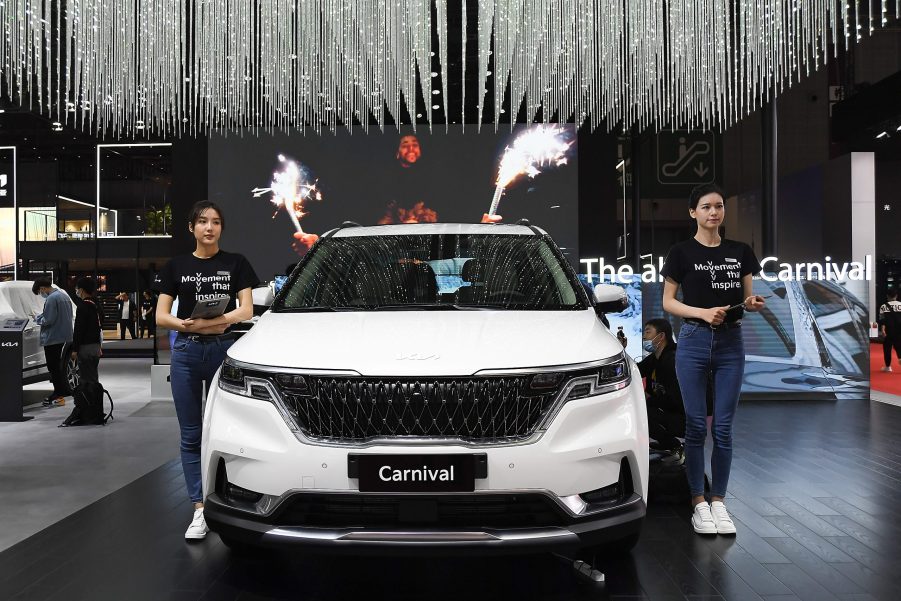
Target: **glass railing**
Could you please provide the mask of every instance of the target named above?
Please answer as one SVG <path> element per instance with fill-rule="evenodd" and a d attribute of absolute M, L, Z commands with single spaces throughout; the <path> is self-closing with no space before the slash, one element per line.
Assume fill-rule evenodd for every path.
<path fill-rule="evenodd" d="M 96 212 L 92 209 L 60 209 L 41 207 L 32 209 L 23 209 L 20 215 L 20 240 L 30 242 L 36 242 L 62 240 L 82 240 L 95 239 L 95 230 Z M 99 217 L 99 237 L 170 237 L 172 229 L 171 210 L 168 206 L 161 210 L 149 208 L 125 209 L 101 209 Z"/>
<path fill-rule="evenodd" d="M 168 206 L 160 210 L 155 210 L 151 208 L 125 209 L 100 209 L 99 237 L 108 237 L 137 236 L 144 237 L 171 236 L 172 230 L 171 210 Z"/>

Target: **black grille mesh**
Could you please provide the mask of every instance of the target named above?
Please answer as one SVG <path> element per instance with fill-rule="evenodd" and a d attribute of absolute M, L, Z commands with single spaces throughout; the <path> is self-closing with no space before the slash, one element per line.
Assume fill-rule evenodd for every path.
<path fill-rule="evenodd" d="M 309 394 L 283 393 L 289 409 L 299 428 L 306 434 L 317 439 L 350 442 L 383 437 L 425 437 L 456 438 L 473 442 L 496 442 L 521 440 L 531 435 L 550 408 L 557 390 L 544 391 L 540 395 L 529 389 L 530 375 L 509 377 L 415 379 L 411 378 L 309 377 Z"/>
<path fill-rule="evenodd" d="M 438 524 L 443 528 L 458 528 L 491 529 L 562 526 L 570 521 L 552 501 L 543 495 L 533 494 L 482 494 L 430 496 L 426 495 L 406 496 L 348 494 L 325 494 L 305 493 L 296 495 L 284 504 L 274 517 L 273 522 L 280 526 L 339 528 L 375 528 L 396 529 L 400 524 L 426 526 Z"/>

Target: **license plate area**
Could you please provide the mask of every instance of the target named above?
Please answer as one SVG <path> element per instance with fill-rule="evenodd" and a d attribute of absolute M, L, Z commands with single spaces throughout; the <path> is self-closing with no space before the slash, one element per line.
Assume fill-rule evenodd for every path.
<path fill-rule="evenodd" d="M 348 458 L 348 476 L 359 478 L 359 491 L 364 492 L 399 492 L 422 493 L 449 492 L 474 492 L 476 477 L 487 477 L 487 457 L 483 454 L 374 455 L 365 454 L 350 454 Z"/>

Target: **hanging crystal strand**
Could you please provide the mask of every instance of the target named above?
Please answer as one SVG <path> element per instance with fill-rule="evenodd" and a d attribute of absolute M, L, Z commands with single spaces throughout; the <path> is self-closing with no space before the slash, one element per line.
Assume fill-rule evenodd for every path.
<path fill-rule="evenodd" d="M 477 27 L 478 35 L 477 39 L 478 45 L 478 100 L 477 131 L 481 130 L 483 119 L 485 101 L 488 91 L 487 87 L 489 74 L 488 69 L 490 59 L 491 45 L 492 38 L 499 39 L 499 34 L 492 37 L 492 33 L 496 33 L 494 29 L 494 18 L 496 7 L 496 0 L 481 0 L 478 4 L 478 23 Z M 497 65 L 495 63 L 495 78 L 499 77 Z M 500 102 L 495 93 L 495 105 Z M 497 52 L 494 57 L 497 58 Z"/>
<path fill-rule="evenodd" d="M 500 112 L 504 98 L 501 82 L 505 80 L 507 75 L 505 62 L 507 42 L 507 30 L 509 26 L 507 18 L 508 10 L 508 3 L 503 0 L 497 0 L 495 8 L 496 16 L 494 23 L 494 48 L 493 52 L 494 62 L 494 116 L 493 120 L 495 132 L 498 130 Z"/>
<path fill-rule="evenodd" d="M 448 80 L 447 47 L 448 49 L 447 30 L 447 10 L 446 1 L 438 0 L 435 2 L 437 22 L 436 26 L 438 41 L 438 57 L 440 66 L 441 90 L 445 124 L 445 131 L 447 131 L 449 123 L 447 86 Z M 430 116 L 428 121 L 431 125 L 431 109 L 433 102 L 431 91 L 431 67 L 421 72 L 424 91 L 423 95 L 426 107 L 426 111 Z M 415 104 L 409 108 L 412 118 L 415 123 Z M 465 45 L 465 19 L 463 20 L 463 36 Z M 461 61 L 465 64 L 465 46 Z M 465 6 L 465 0 L 462 1 Z M 465 81 L 463 87 L 465 90 Z"/>
<path fill-rule="evenodd" d="M 461 53 L 460 57 L 461 65 L 461 99 L 460 103 L 461 111 L 461 127 L 463 132 L 465 132 L 466 120 L 466 116 L 465 112 L 466 106 L 466 64 L 467 26 L 468 20 L 467 15 L 466 0 L 460 0 L 461 4 Z M 445 93 L 445 107 L 447 104 L 447 97 Z M 445 108 L 445 115 L 447 115 L 447 109 Z"/>
<path fill-rule="evenodd" d="M 5 74 L 7 81 L 7 85 L 11 90 L 13 74 L 10 67 L 9 54 L 11 39 L 10 25 L 12 22 L 10 15 L 11 10 L 9 5 L 12 4 L 10 0 L 0 3 L 0 74 Z"/>

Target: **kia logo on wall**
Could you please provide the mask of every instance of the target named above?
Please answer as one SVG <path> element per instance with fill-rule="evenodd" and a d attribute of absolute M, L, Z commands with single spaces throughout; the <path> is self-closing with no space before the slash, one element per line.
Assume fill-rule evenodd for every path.
<path fill-rule="evenodd" d="M 16 347 L 20 344 L 16 341 L 5 341 L 1 343 L 0 342 L 0 347 Z"/>

